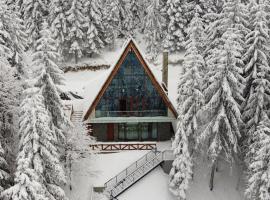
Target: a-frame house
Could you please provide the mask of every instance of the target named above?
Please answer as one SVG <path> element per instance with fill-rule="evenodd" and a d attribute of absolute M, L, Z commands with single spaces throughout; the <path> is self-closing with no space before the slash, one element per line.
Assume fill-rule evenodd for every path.
<path fill-rule="evenodd" d="M 120 57 L 106 78 L 95 96 L 86 108 L 84 115 L 84 121 L 92 126 L 92 134 L 96 137 L 98 141 L 146 141 L 150 140 L 157 141 L 170 139 L 174 134 L 172 123 L 177 119 L 177 112 L 161 85 L 157 80 L 153 73 L 144 59 L 133 39 L 129 39 L 124 48 Z"/>

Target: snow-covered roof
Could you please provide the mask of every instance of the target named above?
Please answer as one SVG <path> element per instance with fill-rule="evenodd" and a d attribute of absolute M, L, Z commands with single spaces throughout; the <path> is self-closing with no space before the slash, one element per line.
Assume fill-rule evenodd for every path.
<path fill-rule="evenodd" d="M 145 58 L 144 52 L 140 50 L 139 46 L 133 38 L 129 38 L 129 39 L 125 41 L 121 49 L 118 53 L 118 55 L 115 59 L 114 62 L 109 69 L 102 74 L 91 80 L 87 86 L 85 88 L 85 98 L 84 111 L 83 116 L 85 116 L 90 113 L 87 113 L 94 102 L 97 98 L 101 90 L 105 85 L 107 80 L 112 73 L 124 53 L 128 47 L 129 44 L 133 43 L 143 58 L 143 60 L 146 64 L 148 67 L 147 67 L 150 72 L 154 77 L 154 78 L 159 85 L 159 86 L 162 90 L 162 91 L 165 95 L 165 92 L 162 87 L 160 82 L 156 75 L 156 72 L 152 71 L 153 67 L 149 67 L 151 66 L 144 58 Z M 176 110 L 171 102 L 172 102 L 169 98 L 167 94 L 166 96 L 167 100 L 173 113 L 176 114 Z"/>

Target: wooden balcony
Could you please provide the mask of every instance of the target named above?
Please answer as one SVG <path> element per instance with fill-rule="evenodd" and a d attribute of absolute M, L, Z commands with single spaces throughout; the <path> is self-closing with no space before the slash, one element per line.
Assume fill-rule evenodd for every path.
<path fill-rule="evenodd" d="M 99 143 L 91 144 L 90 147 L 92 150 L 105 151 L 115 151 L 132 150 L 149 150 L 156 149 L 156 142 L 103 142 L 105 143 L 97 142 Z"/>

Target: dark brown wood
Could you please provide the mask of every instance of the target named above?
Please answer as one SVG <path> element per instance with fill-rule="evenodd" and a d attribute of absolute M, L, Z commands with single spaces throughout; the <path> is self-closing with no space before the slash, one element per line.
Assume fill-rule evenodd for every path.
<path fill-rule="evenodd" d="M 156 143 L 129 143 L 129 142 L 122 144 L 124 143 L 118 143 L 120 144 L 114 143 L 109 143 L 109 142 L 107 143 L 91 144 L 90 147 L 93 150 L 109 151 L 120 150 L 151 150 L 156 148 Z"/>
<path fill-rule="evenodd" d="M 165 103 L 170 109 L 173 113 L 176 119 L 178 115 L 178 114 L 176 110 L 170 101 L 168 97 L 162 88 L 162 87 L 158 82 L 150 69 L 139 51 L 133 41 L 131 40 L 129 44 L 126 47 L 120 58 L 114 68 L 105 82 L 102 87 L 92 104 L 87 111 L 83 119 L 86 120 L 95 108 L 103 95 L 110 84 L 112 80 L 118 71 L 120 67 L 127 55 L 129 51 L 134 51 L 138 59 L 141 63 L 143 67 L 148 75 L 151 81 L 158 91 Z"/>

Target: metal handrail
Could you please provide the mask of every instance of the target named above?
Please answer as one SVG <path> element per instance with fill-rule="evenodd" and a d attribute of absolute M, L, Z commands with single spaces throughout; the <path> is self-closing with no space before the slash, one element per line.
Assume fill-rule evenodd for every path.
<path fill-rule="evenodd" d="M 157 151 L 155 148 L 155 151 L 152 150 L 135 162 L 105 183 L 104 185 L 108 194 L 114 197 L 118 195 L 129 187 L 142 177 L 148 173 L 162 162 L 165 160 L 170 160 L 174 158 L 173 151 L 171 150 Z M 128 173 L 128 169 L 132 169 L 132 167 L 136 167 L 132 170 Z M 143 161 L 140 166 L 139 164 L 138 166 L 139 161 Z M 149 157 L 152 153 L 153 157 Z M 122 179 L 121 177 L 122 174 Z"/>
<path fill-rule="evenodd" d="M 163 161 L 163 152 L 159 152 L 156 156 L 157 157 L 152 158 L 152 159 L 147 161 L 145 164 L 145 165 L 143 165 L 138 168 L 132 173 L 127 176 L 126 176 L 125 180 L 129 179 L 128 178 L 133 176 L 133 182 L 129 183 L 129 184 L 122 188 L 122 192 L 124 190 L 131 185 L 134 181 L 139 179 L 140 178 L 152 169 Z M 139 176 L 135 178 L 134 179 L 134 174 L 139 170 L 142 168 L 144 168 L 147 163 L 151 164 L 151 168 L 149 168 L 149 169 L 145 171 L 146 172 L 140 175 L 142 176 Z M 116 186 L 116 187 L 111 190 L 111 193 L 113 193 L 119 185 Z M 156 159 L 157 163 L 154 162 Z M 117 196 L 117 192 L 116 190 L 116 194 Z"/>
<path fill-rule="evenodd" d="M 134 162 L 126 168 L 119 173 L 114 177 L 109 180 L 104 184 L 105 188 L 106 188 L 111 185 L 115 185 L 119 182 L 123 180 L 128 175 L 135 171 L 137 171 L 135 170 L 146 162 L 142 162 L 143 161 L 145 160 L 147 163 L 147 158 L 151 156 L 148 156 L 152 154 L 156 155 L 156 153 L 160 152 L 155 149 L 153 150 L 152 150 L 138 160 Z M 121 178 L 121 175 L 126 175 L 122 177 L 124 178 Z M 133 168 L 134 166 L 134 170 L 129 170 Z M 141 162 L 143 163 L 140 165 L 139 165 Z M 114 183 L 116 184 L 111 184 Z"/>

